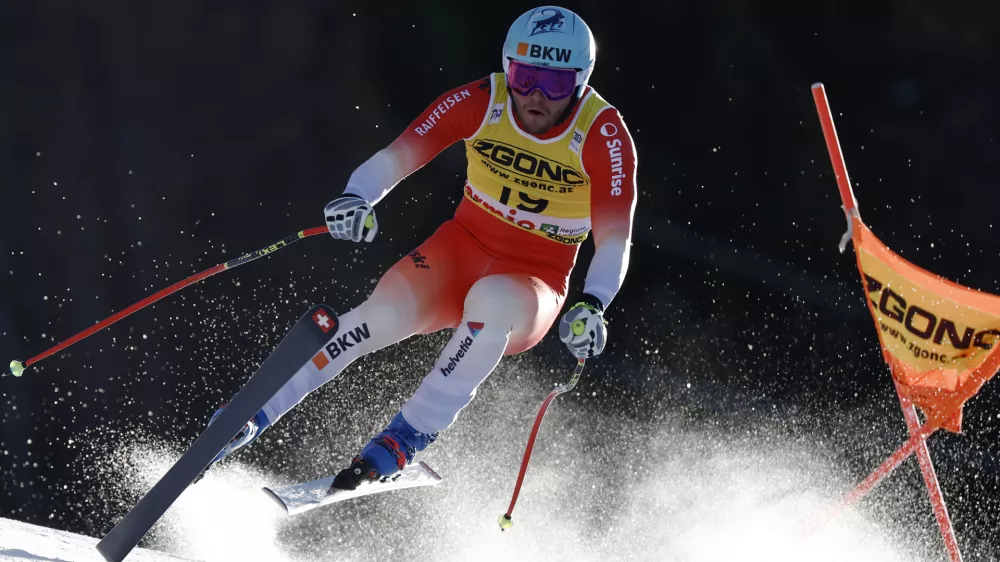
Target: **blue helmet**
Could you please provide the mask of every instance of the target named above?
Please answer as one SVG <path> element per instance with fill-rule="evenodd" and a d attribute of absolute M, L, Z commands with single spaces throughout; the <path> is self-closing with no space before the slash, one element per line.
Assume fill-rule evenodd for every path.
<path fill-rule="evenodd" d="M 588 25 L 573 11 L 556 6 L 541 6 L 526 12 L 517 18 L 509 29 L 504 43 L 502 59 L 504 71 L 509 73 L 509 61 L 513 60 L 536 65 L 576 69 L 577 97 L 582 92 L 594 68 L 596 57 L 596 46 L 594 37 Z"/>

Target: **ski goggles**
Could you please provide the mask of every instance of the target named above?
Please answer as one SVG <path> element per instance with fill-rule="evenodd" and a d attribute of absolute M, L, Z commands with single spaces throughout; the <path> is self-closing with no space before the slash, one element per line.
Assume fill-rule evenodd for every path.
<path fill-rule="evenodd" d="M 507 82 L 510 89 L 522 96 L 528 96 L 536 89 L 540 90 L 547 99 L 554 101 L 564 99 L 572 95 L 576 87 L 577 72 L 572 69 L 538 66 L 511 60 L 507 74 Z"/>

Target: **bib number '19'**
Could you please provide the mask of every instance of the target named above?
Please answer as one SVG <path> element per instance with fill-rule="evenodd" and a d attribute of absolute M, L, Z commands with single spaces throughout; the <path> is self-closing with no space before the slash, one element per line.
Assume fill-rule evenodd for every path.
<path fill-rule="evenodd" d="M 518 198 L 521 202 L 516 205 L 516 208 L 522 211 L 537 213 L 541 213 L 548 207 L 549 200 L 542 198 L 533 198 L 518 190 Z M 503 185 L 502 192 L 499 201 L 501 204 L 509 206 L 509 201 L 513 191 L 509 186 Z"/>

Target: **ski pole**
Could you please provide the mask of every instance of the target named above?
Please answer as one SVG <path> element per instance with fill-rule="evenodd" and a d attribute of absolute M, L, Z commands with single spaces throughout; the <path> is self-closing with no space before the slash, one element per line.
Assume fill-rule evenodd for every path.
<path fill-rule="evenodd" d="M 41 360 L 54 354 L 107 327 L 121 319 L 163 298 L 215 274 L 250 262 L 281 249 L 303 238 L 328 232 L 328 228 L 324 226 L 307 229 L 291 235 L 268 246 L 208 269 L 164 289 L 123 310 L 28 360 L 23 362 L 16 360 L 10 362 L 9 373 L 16 377 L 20 377 L 26 368 Z"/>
<path fill-rule="evenodd" d="M 536 436 L 541 422 L 549 405 L 555 397 L 572 389 L 579 379 L 585 364 L 585 359 L 580 358 L 569 382 L 552 390 L 544 400 L 536 417 L 522 461 L 511 501 L 505 514 L 501 515 L 497 520 L 502 531 L 511 528 L 513 524 L 511 514 L 515 506 L 531 454 Z"/>

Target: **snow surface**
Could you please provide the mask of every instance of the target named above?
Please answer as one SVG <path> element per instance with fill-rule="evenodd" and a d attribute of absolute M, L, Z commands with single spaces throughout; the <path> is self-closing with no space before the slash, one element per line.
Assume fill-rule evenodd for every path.
<path fill-rule="evenodd" d="M 288 518 L 260 489 L 326 476 L 343 466 L 390 417 L 421 380 L 412 363 L 430 364 L 444 343 L 444 334 L 402 344 L 363 360 L 307 398 L 255 442 L 184 491 L 139 545 L 197 561 L 329 562 L 416 559 L 440 562 L 535 560 L 557 561 L 660 560 L 667 562 L 923 562 L 942 559 L 944 551 L 913 459 L 869 496 L 826 526 L 817 524 L 866 473 L 892 451 L 906 433 L 896 410 L 839 407 L 830 413 L 743 395 L 710 377 L 721 345 L 712 340 L 708 354 L 697 341 L 677 355 L 682 363 L 648 373 L 648 388 L 607 388 L 601 381 L 609 369 L 593 367 L 574 392 L 558 398 L 546 415 L 514 514 L 514 529 L 501 533 L 496 521 L 508 505 L 528 434 L 544 395 L 567 377 L 526 355 L 503 361 L 452 427 L 419 456 L 444 478 L 438 486 L 371 495 Z M 66 446 L 74 451 L 72 486 L 46 499 L 54 523 L 72 521 L 100 529 L 121 518 L 167 471 L 206 423 L 212 409 L 190 410 L 183 398 L 207 393 L 202 379 L 190 377 L 180 379 L 166 408 L 139 418 L 118 414 L 96 428 L 75 430 Z M 98 539 L 12 524 L 0 527 L 0 560 L 102 561 L 94 546 Z M 264 352 L 246 353 L 247 342 L 213 340 L 211 334 L 240 334 L 219 319 L 245 317 L 204 314 L 205 346 L 193 352 L 223 397 L 241 381 L 222 382 L 226 372 L 239 379 Z M 271 349 L 288 325 L 247 332 L 261 350 Z M 167 412 L 192 419 L 173 435 L 153 426 Z M 142 372 L 181 372 L 152 353 Z M 851 472 L 845 468 L 844 451 L 869 452 Z M 180 560 L 137 549 L 125 560 Z"/>
<path fill-rule="evenodd" d="M 535 560 L 600 561 L 610 559 L 661 560 L 672 562 L 709 562 L 733 560 L 748 562 L 912 562 L 932 560 L 919 552 L 941 553 L 940 544 L 922 544 L 920 538 L 886 525 L 867 510 L 849 510 L 826 525 L 817 525 L 849 483 L 823 473 L 827 461 L 810 447 L 780 446 L 754 439 L 748 442 L 695 432 L 661 432 L 625 443 L 632 451 L 642 443 L 660 463 L 654 474 L 637 472 L 618 489 L 599 488 L 589 472 L 606 468 L 577 463 L 570 478 L 561 466 L 567 459 L 550 455 L 558 424 L 552 423 L 539 450 L 514 513 L 515 528 L 501 534 L 495 521 L 508 500 L 516 464 L 501 467 L 499 479 L 487 475 L 491 462 L 469 458 L 464 452 L 441 448 L 428 464 L 437 468 L 452 466 L 439 486 L 374 495 L 289 518 L 260 490 L 260 486 L 290 484 L 288 477 L 236 461 L 216 468 L 175 502 L 141 545 L 202 562 L 249 560 L 280 562 L 385 560 L 401 556 L 442 561 L 489 560 Z M 0 560 L 101 561 L 93 539 L 7 521 L 0 529 Z M 109 463 L 117 481 L 132 494 L 145 493 L 177 458 L 177 452 L 138 443 L 121 448 L 122 462 Z M 125 561 L 182 559 L 137 549 Z M 560 431 L 559 439 L 577 442 L 578 434 Z M 891 497 L 883 499 L 889 507 L 899 503 Z"/>
<path fill-rule="evenodd" d="M 0 518 L 0 562 L 22 561 L 49 562 L 105 562 L 96 548 L 99 539 L 4 518 Z M 142 548 L 135 548 L 125 560 L 139 562 L 169 562 L 190 560 Z"/>
<path fill-rule="evenodd" d="M 533 467 L 514 518 L 515 529 L 501 534 L 495 522 L 506 497 L 475 497 L 460 475 L 447 474 L 441 486 L 371 496 L 387 502 L 392 495 L 400 508 L 361 516 L 347 503 L 288 518 L 259 489 L 264 484 L 286 484 L 287 480 L 234 463 L 220 468 L 186 491 L 161 519 L 151 538 L 153 547 L 185 558 L 137 547 L 125 562 L 196 560 L 204 562 L 246 560 L 287 562 L 389 559 L 401 554 L 382 533 L 395 530 L 415 552 L 433 553 L 427 560 L 606 560 L 621 555 L 628 559 L 691 562 L 738 560 L 749 562 L 844 562 L 914 562 L 925 559 L 903 545 L 910 542 L 851 510 L 825 526 L 814 525 L 834 504 L 811 488 L 818 482 L 807 474 L 817 468 L 814 460 L 790 450 L 729 450 L 724 444 L 678 455 L 663 466 L 666 478 L 641 478 L 630 486 L 622 510 L 595 518 L 577 515 L 564 493 L 573 483 L 558 471 L 540 464 Z M 104 562 L 95 548 L 98 539 L 0 518 L 0 561 Z M 129 485 L 144 493 L 176 460 L 176 454 L 139 447 L 131 450 Z M 355 521 L 345 526 L 316 525 L 320 520 L 339 517 L 338 512 Z M 413 519 L 414 513 L 433 523 L 429 534 Z M 237 540 L 223 540 L 219 537 L 241 537 Z"/>

